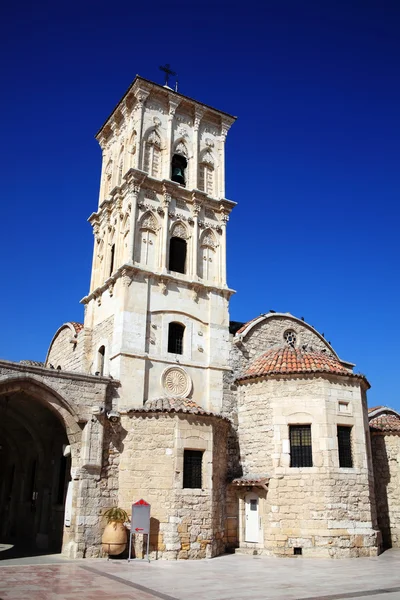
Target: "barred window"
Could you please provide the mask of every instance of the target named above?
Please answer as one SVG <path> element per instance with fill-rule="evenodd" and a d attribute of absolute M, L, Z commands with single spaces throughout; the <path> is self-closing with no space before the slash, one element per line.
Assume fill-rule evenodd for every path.
<path fill-rule="evenodd" d="M 339 466 L 343 468 L 352 468 L 353 464 L 351 444 L 351 427 L 345 426 L 338 426 L 337 429 L 338 442 L 339 460 Z"/>
<path fill-rule="evenodd" d="M 312 458 L 311 425 L 293 425 L 289 426 L 290 446 L 290 467 L 313 467 Z"/>
<path fill-rule="evenodd" d="M 184 457 L 183 480 L 183 488 L 202 488 L 202 461 L 203 451 L 191 450 L 184 450 Z"/>
<path fill-rule="evenodd" d="M 181 324 L 176 322 L 172 322 L 169 324 L 168 339 L 168 352 L 176 354 L 183 354 L 183 339 L 185 327 Z"/>

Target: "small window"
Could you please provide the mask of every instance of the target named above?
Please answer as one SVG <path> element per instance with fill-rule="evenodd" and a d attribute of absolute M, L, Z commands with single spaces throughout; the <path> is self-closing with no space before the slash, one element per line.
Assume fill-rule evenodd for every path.
<path fill-rule="evenodd" d="M 183 488 L 202 488 L 202 461 L 203 451 L 191 450 L 184 450 L 184 457 L 183 480 Z"/>
<path fill-rule="evenodd" d="M 352 454 L 351 443 L 351 427 L 345 426 L 338 426 L 337 429 L 338 442 L 339 460 L 339 466 L 342 468 L 352 468 L 353 466 Z"/>
<path fill-rule="evenodd" d="M 289 426 L 290 444 L 290 467 L 312 467 L 312 453 L 311 430 L 311 425 L 295 425 Z"/>
<path fill-rule="evenodd" d="M 169 270 L 174 272 L 185 273 L 186 258 L 187 249 L 187 245 L 185 240 L 179 237 L 172 237 L 170 241 L 169 264 Z"/>
<path fill-rule="evenodd" d="M 111 276 L 113 272 L 114 268 L 115 250 L 115 244 L 113 244 L 111 248 L 110 268 L 109 276 Z"/>
<path fill-rule="evenodd" d="M 171 168 L 172 171 L 171 176 L 171 180 L 176 182 L 185 187 L 185 170 L 187 166 L 187 161 L 185 157 L 179 154 L 174 154 L 172 159 Z"/>
<path fill-rule="evenodd" d="M 185 327 L 179 323 L 173 322 L 169 324 L 168 339 L 168 352 L 176 354 L 183 354 L 183 339 Z"/>
<path fill-rule="evenodd" d="M 287 344 L 288 345 L 294 347 L 296 343 L 297 337 L 296 333 L 294 330 L 290 329 L 284 332 L 284 339 Z"/>

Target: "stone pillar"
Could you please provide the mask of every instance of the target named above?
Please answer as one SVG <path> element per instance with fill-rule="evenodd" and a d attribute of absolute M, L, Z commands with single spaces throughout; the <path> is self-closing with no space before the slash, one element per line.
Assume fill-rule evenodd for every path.
<path fill-rule="evenodd" d="M 192 189 L 198 189 L 199 165 L 199 129 L 200 123 L 204 113 L 204 111 L 196 107 L 195 111 L 195 115 L 193 131 L 193 161 L 192 178 L 191 185 Z"/>
<path fill-rule="evenodd" d="M 218 169 L 219 167 L 218 188 L 218 195 L 220 199 L 225 198 L 225 143 L 227 134 L 230 126 L 222 121 L 221 128 L 221 134 L 219 140 L 219 162 Z"/>
<path fill-rule="evenodd" d="M 168 236 L 169 223 L 169 208 L 171 200 L 171 195 L 165 188 L 164 192 L 163 203 L 163 209 L 164 213 L 163 218 L 162 232 L 161 241 L 161 269 L 164 274 L 167 270 L 168 241 L 169 235 Z"/>
<path fill-rule="evenodd" d="M 163 165 L 163 179 L 171 179 L 171 166 L 173 146 L 173 123 L 176 110 L 179 105 L 181 101 L 175 98 L 171 97 L 169 99 L 169 114 L 167 128 L 166 152 L 166 156 Z"/>
<path fill-rule="evenodd" d="M 225 207 L 221 206 L 221 224 L 220 222 L 222 232 L 220 238 L 220 281 L 222 285 L 227 285 L 226 259 L 226 225 L 229 220 L 229 216 L 227 211 L 226 211 Z"/>
<path fill-rule="evenodd" d="M 139 90 L 136 96 L 137 102 L 135 106 L 135 110 L 137 114 L 137 121 L 138 125 L 137 130 L 137 150 L 133 160 L 134 168 L 138 169 L 142 169 L 142 139 L 143 131 L 144 109 L 146 99 L 149 95 L 149 91 L 144 89 L 139 89 Z"/>
<path fill-rule="evenodd" d="M 130 226 L 128 237 L 128 262 L 134 262 L 135 235 L 136 230 L 137 208 L 137 203 L 140 190 L 140 186 L 137 184 L 132 184 L 131 182 L 129 189 L 128 203 L 130 206 Z"/>
<path fill-rule="evenodd" d="M 199 239 L 199 227 L 198 218 L 200 213 L 201 207 L 200 203 L 194 198 L 193 209 L 194 226 L 193 229 L 193 262 L 192 271 L 193 277 L 196 281 L 198 278 L 198 261 Z"/>

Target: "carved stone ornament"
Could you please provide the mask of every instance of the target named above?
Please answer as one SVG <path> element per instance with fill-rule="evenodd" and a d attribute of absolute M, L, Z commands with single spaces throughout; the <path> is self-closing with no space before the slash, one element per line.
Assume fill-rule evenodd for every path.
<path fill-rule="evenodd" d="M 141 223 L 140 228 L 148 230 L 157 231 L 158 227 L 157 221 L 155 217 L 152 213 L 146 213 Z"/>
<path fill-rule="evenodd" d="M 215 147 L 214 146 L 214 141 L 210 138 L 206 138 L 205 141 L 205 145 L 209 148 Z"/>
<path fill-rule="evenodd" d="M 175 149 L 175 153 L 183 156 L 186 158 L 188 158 L 188 152 L 185 144 L 182 141 L 178 143 Z"/>
<path fill-rule="evenodd" d="M 156 147 L 160 149 L 161 147 L 161 139 L 159 135 L 156 130 L 157 129 L 153 129 L 150 133 L 147 139 L 147 143 Z"/>
<path fill-rule="evenodd" d="M 161 377 L 161 384 L 163 389 L 167 396 L 178 398 L 186 398 L 189 394 L 192 388 L 192 382 L 190 377 L 186 371 L 180 367 L 173 366 L 166 368 Z"/>
<path fill-rule="evenodd" d="M 216 248 L 216 244 L 212 234 L 210 233 L 212 232 L 205 232 L 205 233 L 201 241 L 201 246 L 206 247 L 208 247 L 214 249 Z"/>
<path fill-rule="evenodd" d="M 188 237 L 187 231 L 185 226 L 181 223 L 177 223 L 173 228 L 171 232 L 171 236 L 181 238 L 186 240 Z"/>
<path fill-rule="evenodd" d="M 214 168 L 214 160 L 212 155 L 210 151 L 208 151 L 202 156 L 201 163 L 202 164 L 209 166 L 210 168 Z"/>
<path fill-rule="evenodd" d="M 153 119 L 154 126 L 156 127 L 156 128 L 161 126 L 161 121 L 158 117 L 154 116 Z"/>
<path fill-rule="evenodd" d="M 166 295 L 168 291 L 168 287 L 166 282 L 162 277 L 159 282 L 159 286 L 162 294 L 165 295 Z"/>

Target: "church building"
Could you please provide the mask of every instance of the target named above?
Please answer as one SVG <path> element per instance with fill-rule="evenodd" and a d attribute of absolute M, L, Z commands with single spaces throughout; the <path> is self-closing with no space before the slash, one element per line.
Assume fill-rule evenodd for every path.
<path fill-rule="evenodd" d="M 234 291 L 228 287 L 226 268 L 226 240 L 229 216 L 236 203 L 225 198 L 225 142 L 235 117 L 138 76 L 96 135 L 103 154 L 98 208 L 89 216 L 94 242 L 90 287 L 84 299 L 84 323 L 66 322 L 54 333 L 45 362 L 0 360 L 0 541 L 50 551 L 61 550 L 68 557 L 101 557 L 101 537 L 105 522 L 102 514 L 114 505 L 129 511 L 132 503 L 143 497 L 151 506 L 150 557 L 169 559 L 195 559 L 216 556 L 228 551 L 279 556 L 340 557 L 374 556 L 387 547 L 400 545 L 399 441 L 400 415 L 384 406 L 367 411 L 368 380 L 353 369 L 312 326 L 288 313 L 268 312 L 246 323 L 229 322 L 229 300 Z"/>

